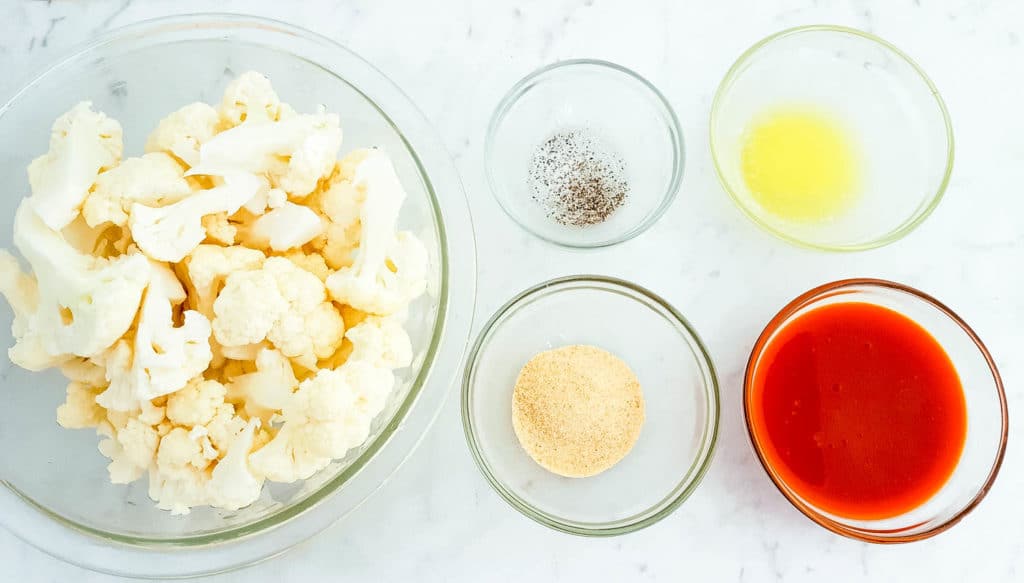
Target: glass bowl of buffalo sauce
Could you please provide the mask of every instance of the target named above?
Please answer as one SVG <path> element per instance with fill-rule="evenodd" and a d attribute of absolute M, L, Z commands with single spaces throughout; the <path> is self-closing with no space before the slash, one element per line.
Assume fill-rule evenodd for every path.
<path fill-rule="evenodd" d="M 1008 425 L 1006 399 L 1000 375 L 986 346 L 964 321 L 934 298 L 905 285 L 882 280 L 854 279 L 825 284 L 796 298 L 771 320 L 754 346 L 745 374 L 744 407 L 747 428 L 756 454 L 773 482 L 789 501 L 817 524 L 844 536 L 875 543 L 911 542 L 933 536 L 955 525 L 981 501 L 994 482 L 1004 456 Z"/>

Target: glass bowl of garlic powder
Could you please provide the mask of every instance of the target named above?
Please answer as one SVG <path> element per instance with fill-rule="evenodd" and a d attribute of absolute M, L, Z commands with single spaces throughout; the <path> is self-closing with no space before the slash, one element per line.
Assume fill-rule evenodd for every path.
<path fill-rule="evenodd" d="M 8 190 L 0 232 L 0 282 L 13 309 L 0 308 L 0 329 L 9 331 L 10 358 L 0 358 L 0 396 L 9 415 L 0 428 L 0 520 L 3 526 L 47 553 L 90 569 L 127 576 L 178 577 L 225 571 L 277 555 L 323 529 L 359 505 L 408 457 L 434 419 L 460 367 L 470 328 L 475 292 L 475 244 L 469 211 L 456 171 L 431 126 L 403 93 L 371 65 L 330 40 L 273 20 L 214 14 L 157 19 L 109 32 L 68 54 L 0 106 L 0 133 L 20 139 L 0 157 L 0 177 Z"/>
<path fill-rule="evenodd" d="M 672 306 L 651 291 L 626 281 L 602 276 L 577 275 L 540 283 L 510 299 L 484 326 L 470 354 L 462 386 L 462 421 L 469 449 L 485 478 L 506 502 L 532 520 L 558 531 L 585 536 L 613 536 L 633 532 L 666 518 L 696 490 L 711 463 L 719 427 L 720 403 L 717 376 L 706 348 L 689 322 Z"/>

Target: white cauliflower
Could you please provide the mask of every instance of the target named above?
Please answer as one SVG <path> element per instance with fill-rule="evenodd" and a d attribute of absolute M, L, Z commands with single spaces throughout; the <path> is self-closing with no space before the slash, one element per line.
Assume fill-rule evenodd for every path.
<path fill-rule="evenodd" d="M 318 253 L 307 253 L 299 249 L 294 249 L 282 255 L 302 269 L 314 275 L 323 282 L 325 281 L 332 272 L 322 255 Z"/>
<path fill-rule="evenodd" d="M 349 449 L 359 446 L 368 438 L 373 418 L 383 409 L 395 381 L 391 371 L 360 361 L 350 361 L 337 370 L 319 370 L 315 376 L 301 383 L 297 391 L 291 395 L 282 412 L 283 425 L 272 440 L 248 457 L 255 474 L 277 482 L 291 482 L 307 478 L 329 464 L 332 459 L 343 457 Z"/>
<path fill-rule="evenodd" d="M 206 233 L 206 241 L 225 246 L 231 246 L 235 244 L 238 233 L 238 228 L 230 222 L 227 212 L 220 212 L 218 213 L 204 216 L 202 220 L 202 226 Z"/>
<path fill-rule="evenodd" d="M 104 387 L 107 382 L 105 376 L 105 369 L 93 360 L 79 357 L 75 357 L 61 364 L 60 369 L 61 373 L 69 380 L 94 387 Z"/>
<path fill-rule="evenodd" d="M 217 406 L 216 411 L 212 419 L 205 424 L 207 434 L 212 445 L 217 451 L 223 453 L 227 451 L 234 439 L 245 426 L 247 422 L 242 417 L 238 416 L 234 407 L 228 403 L 223 403 Z"/>
<path fill-rule="evenodd" d="M 291 363 L 279 350 L 265 348 L 260 351 L 255 360 L 257 371 L 235 377 L 227 386 L 228 400 L 239 404 L 249 417 L 257 417 L 266 422 L 285 407 L 289 398 L 298 385 Z"/>
<path fill-rule="evenodd" d="M 38 284 L 37 309 L 14 323 L 23 334 L 15 335 L 19 345 L 12 349 L 12 360 L 26 368 L 66 355 L 96 356 L 115 343 L 128 329 L 135 317 L 143 291 L 149 280 L 149 264 L 142 255 L 128 255 L 108 260 L 80 253 L 65 241 L 60 234 L 48 228 L 24 202 L 19 208 L 15 216 L 14 242 L 33 268 Z M 17 301 L 25 308 L 24 297 Z M 46 354 L 35 354 L 40 347 Z"/>
<path fill-rule="evenodd" d="M 254 221 L 247 233 L 247 241 L 257 246 L 278 251 L 284 251 L 300 247 L 321 234 L 324 227 L 319 216 L 307 207 L 289 202 L 286 202 L 278 208 L 273 209 L 259 217 Z"/>
<path fill-rule="evenodd" d="M 171 511 L 172 514 L 188 514 L 192 507 L 208 503 L 208 491 L 209 473 L 204 471 L 211 461 L 203 455 L 202 447 L 198 442 L 191 439 L 187 430 L 177 427 L 161 438 L 154 465 L 149 470 L 149 496 L 156 502 L 158 508 Z"/>
<path fill-rule="evenodd" d="M 273 122 L 288 116 L 292 113 L 286 104 L 282 104 L 269 79 L 258 72 L 249 71 L 244 73 L 230 83 L 225 90 L 220 106 L 220 115 L 228 126 L 236 126 L 244 122 Z"/>
<path fill-rule="evenodd" d="M 259 499 L 265 479 L 287 482 L 304 479 L 365 443 L 396 382 L 392 370 L 411 365 L 413 348 L 403 326 L 407 306 L 425 287 L 427 254 L 412 234 L 395 231 L 405 193 L 388 158 L 378 150 L 357 150 L 338 161 L 342 136 L 338 116 L 323 111 L 301 116 L 278 98 L 266 77 L 248 72 L 229 85 L 217 109 L 197 102 L 163 119 L 147 140 L 145 156 L 123 160 L 121 127 L 83 102 L 54 122 L 49 151 L 29 167 L 32 196 L 24 200 L 14 218 L 14 242 L 32 269 L 24 273 L 15 257 L 0 249 L 0 288 L 13 310 L 11 361 L 32 371 L 57 366 L 69 380 L 56 420 L 66 428 L 96 428 L 112 483 L 124 484 L 149 474 L 149 494 L 159 508 L 181 515 L 202 504 L 235 511 Z"/>
<path fill-rule="evenodd" d="M 170 395 L 167 400 L 166 413 L 168 419 L 176 425 L 190 427 L 207 425 L 221 412 L 220 407 L 224 404 L 227 391 L 226 387 L 217 381 L 195 377 L 182 389 Z"/>
<path fill-rule="evenodd" d="M 262 489 L 263 478 L 255 476 L 249 467 L 248 456 L 254 445 L 255 433 L 260 421 L 255 419 L 247 423 L 243 422 L 236 427 L 223 447 L 224 456 L 218 461 L 205 451 L 205 435 L 199 436 L 180 427 L 174 429 L 161 439 L 154 466 L 150 468 L 149 496 L 157 503 L 158 508 L 170 510 L 172 514 L 188 514 L 193 506 L 208 505 L 230 510 L 236 510 L 252 503 L 258 498 Z"/>
<path fill-rule="evenodd" d="M 179 109 L 160 121 L 157 127 L 148 138 L 144 148 L 147 153 L 164 152 L 173 155 L 189 166 L 193 166 L 198 162 L 200 145 L 212 138 L 220 129 L 221 121 L 216 110 L 207 104 L 197 102 Z"/>
<path fill-rule="evenodd" d="M 249 464 L 249 456 L 254 446 L 255 431 L 260 427 L 260 419 L 251 419 L 242 431 L 234 438 L 225 455 L 217 464 L 212 473 L 208 488 L 209 504 L 222 509 L 235 510 L 249 505 L 259 498 L 264 479 L 255 475 Z"/>
<path fill-rule="evenodd" d="M 418 238 L 407 232 L 400 232 L 393 240 L 386 254 L 386 260 L 375 268 L 363 262 L 362 250 L 352 268 L 342 268 L 330 276 L 325 283 L 334 300 L 373 314 L 390 315 L 400 311 L 424 292 L 426 288 L 426 274 L 428 259 L 426 250 Z"/>
<path fill-rule="evenodd" d="M 343 340 L 344 322 L 339 312 L 327 298 L 323 283 L 317 277 L 284 258 L 272 257 L 267 259 L 260 270 L 233 273 L 227 278 L 227 282 L 214 304 L 215 317 L 213 327 L 217 341 L 226 346 L 258 343 L 266 338 L 286 356 L 294 358 L 308 368 L 314 368 L 318 358 L 325 358 L 333 354 Z"/>
<path fill-rule="evenodd" d="M 121 226 L 127 225 L 129 211 L 133 203 L 159 207 L 179 201 L 190 194 L 191 188 L 183 176 L 184 171 L 175 159 L 162 152 L 155 152 L 136 158 L 129 158 L 96 177 L 95 183 L 82 208 L 82 215 L 89 227 L 96 227 L 105 223 Z"/>
<path fill-rule="evenodd" d="M 222 212 L 232 214 L 260 190 L 263 184 L 260 179 L 249 174 L 232 174 L 224 177 L 224 185 L 210 189 L 199 191 L 176 203 L 164 207 L 154 208 L 136 203 L 131 206 L 129 224 L 133 238 L 141 250 L 150 257 L 159 261 L 179 262 L 201 243 L 206 236 L 202 220 L 204 216 Z"/>
<path fill-rule="evenodd" d="M 0 290 L 10 305 L 14 314 L 11 329 L 12 335 L 17 343 L 9 349 L 9 357 L 12 362 L 28 370 L 37 371 L 59 365 L 70 357 L 65 354 L 51 354 L 44 348 L 43 331 L 33 326 L 33 321 L 39 302 L 37 280 L 23 273 L 15 257 L 5 250 L 0 250 Z"/>
<path fill-rule="evenodd" d="M 266 256 L 260 251 L 239 246 L 225 247 L 201 244 L 184 260 L 193 293 L 191 307 L 210 318 L 214 318 L 213 304 L 226 278 L 231 273 L 260 268 Z"/>
<path fill-rule="evenodd" d="M 189 430 L 181 427 L 175 427 L 166 435 L 162 437 L 156 454 L 156 460 L 157 466 L 162 474 L 175 475 L 193 470 L 203 470 L 209 465 L 211 460 L 205 455 L 199 441 L 192 438 Z"/>
<path fill-rule="evenodd" d="M 185 292 L 175 275 L 166 265 L 151 262 L 151 279 L 140 312 L 134 340 L 134 348 L 130 365 L 122 358 L 107 362 L 107 377 L 111 386 L 97 399 L 105 408 L 119 410 L 132 410 L 138 401 L 147 401 L 182 389 L 190 379 L 202 373 L 209 366 L 212 356 L 209 340 L 211 329 L 209 320 L 197 311 L 187 310 L 182 313 L 182 326 L 175 326 L 172 308 L 185 301 Z"/>
<path fill-rule="evenodd" d="M 269 331 L 288 308 L 288 304 L 278 288 L 278 282 L 272 274 L 263 269 L 246 271 L 237 271 L 229 274 L 222 289 L 213 304 L 214 318 L 212 322 L 214 337 L 221 345 L 234 346 L 253 344 L 261 342 L 266 338 Z"/>
<path fill-rule="evenodd" d="M 106 418 L 106 411 L 96 403 L 96 397 L 103 389 L 98 387 L 73 381 L 68 384 L 66 391 L 66 401 L 57 408 L 57 422 L 63 427 L 71 429 L 84 428 L 93 428 L 99 426 Z"/>
<path fill-rule="evenodd" d="M 360 211 L 366 195 L 366 188 L 356 188 L 352 181 L 357 167 L 373 150 L 355 150 L 338 162 L 327 182 L 307 199 L 307 204 L 318 212 L 324 220 L 325 226 L 323 234 L 312 241 L 312 245 L 324 258 L 328 266 L 333 270 L 352 265 L 354 251 L 359 244 L 361 230 Z"/>
<path fill-rule="evenodd" d="M 130 232 L 126 228 L 114 225 L 110 223 L 105 223 L 94 228 L 89 226 L 84 217 L 80 215 L 59 232 L 64 239 L 76 250 L 84 254 L 100 257 L 113 257 L 125 254 L 131 242 Z"/>
<path fill-rule="evenodd" d="M 404 368 L 411 364 L 413 356 L 411 341 L 399 318 L 392 316 L 387 317 L 371 316 L 348 330 L 345 335 L 352 343 L 353 349 L 350 358 L 371 363 L 384 368 L 393 369 Z"/>
<path fill-rule="evenodd" d="M 356 258 L 353 266 L 340 269 L 326 280 L 326 284 L 333 298 L 337 301 L 370 313 L 388 315 L 399 311 L 425 290 L 427 257 L 426 250 L 416 237 L 406 232 L 395 234 L 395 226 L 405 193 L 388 157 L 379 150 L 368 151 L 356 168 L 352 184 L 365 191 L 365 198 L 360 211 L 361 233 Z"/>
<path fill-rule="evenodd" d="M 114 418 L 100 424 L 97 429 L 98 433 L 106 438 L 99 442 L 99 451 L 111 460 L 108 469 L 112 484 L 124 484 L 137 480 L 153 463 L 160 437 L 154 428 L 135 418 L 127 417 L 122 424 Z"/>
<path fill-rule="evenodd" d="M 120 161 L 123 151 L 121 126 L 117 121 L 91 109 L 91 102 L 81 102 L 56 120 L 53 125 L 48 153 L 35 159 L 28 167 L 32 196 L 27 199 L 44 224 L 54 231 L 59 231 L 75 218 L 99 172 L 114 166 Z"/>
<path fill-rule="evenodd" d="M 246 210 L 255 216 L 263 215 L 268 208 L 273 209 L 279 208 L 285 204 L 288 200 L 288 196 L 286 192 L 278 188 L 268 188 L 261 191 L 243 206 Z"/>
<path fill-rule="evenodd" d="M 255 361 L 261 350 L 269 347 L 269 343 L 265 341 L 259 343 L 234 346 L 224 346 L 220 347 L 220 351 L 225 358 L 231 359 L 237 361 Z"/>
<path fill-rule="evenodd" d="M 250 173 L 268 175 L 272 185 L 295 197 L 304 197 L 315 189 L 319 180 L 328 176 L 334 167 L 342 137 L 338 115 L 319 113 L 292 117 L 278 122 L 247 122 L 218 134 L 200 147 L 200 163 L 190 170 L 189 174 L 221 176 L 232 173 Z"/>

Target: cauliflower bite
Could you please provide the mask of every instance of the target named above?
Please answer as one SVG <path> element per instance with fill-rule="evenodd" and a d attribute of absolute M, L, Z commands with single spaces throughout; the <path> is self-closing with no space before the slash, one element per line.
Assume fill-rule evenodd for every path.
<path fill-rule="evenodd" d="M 170 114 L 148 135 L 144 155 L 123 159 L 121 126 L 83 101 L 54 122 L 48 152 L 29 165 L 31 196 L 23 200 L 14 217 L 14 243 L 31 269 L 27 273 L 12 254 L 0 249 L 0 291 L 13 310 L 11 362 L 31 371 L 57 367 L 69 379 L 55 417 L 62 428 L 95 430 L 113 485 L 148 479 L 148 494 L 158 508 L 180 515 L 199 505 L 235 511 L 260 499 L 265 481 L 292 482 L 309 477 L 368 440 L 396 382 L 393 370 L 411 366 L 414 349 L 403 324 L 409 306 L 425 289 L 427 253 L 412 234 L 396 230 L 405 193 L 388 157 L 378 149 L 358 149 L 339 160 L 342 136 L 338 115 L 322 110 L 301 115 L 282 102 L 265 76 L 249 71 L 230 83 L 217 106 L 194 102 Z"/>
<path fill-rule="evenodd" d="M 235 346 L 259 343 L 267 339 L 285 355 L 294 359 L 307 368 L 313 368 L 318 358 L 325 358 L 334 352 L 344 337 L 344 322 L 339 312 L 327 298 L 325 285 L 314 275 L 302 269 L 287 259 L 279 257 L 271 257 L 266 260 L 260 269 L 235 272 L 228 276 L 224 287 L 214 303 L 213 331 L 217 341 L 224 346 Z"/>
<path fill-rule="evenodd" d="M 222 125 L 217 111 L 206 103 L 193 103 L 178 110 L 162 120 L 148 138 L 144 148 L 147 153 L 162 152 L 172 155 L 190 167 L 198 163 L 200 145 L 213 137 Z"/>
<path fill-rule="evenodd" d="M 106 223 L 123 227 L 128 221 L 128 213 L 133 202 L 153 206 L 162 206 L 179 201 L 190 194 L 191 188 L 184 176 L 184 170 L 175 159 L 165 153 L 155 152 L 136 158 L 128 158 L 116 166 L 98 175 L 92 188 L 82 207 L 82 216 L 91 228 Z"/>
<path fill-rule="evenodd" d="M 33 160 L 28 169 L 32 195 L 27 200 L 44 225 L 53 230 L 59 230 L 75 219 L 99 172 L 117 165 L 123 155 L 122 130 L 120 124 L 104 114 L 92 111 L 90 102 L 81 102 L 53 123 L 49 152 Z"/>

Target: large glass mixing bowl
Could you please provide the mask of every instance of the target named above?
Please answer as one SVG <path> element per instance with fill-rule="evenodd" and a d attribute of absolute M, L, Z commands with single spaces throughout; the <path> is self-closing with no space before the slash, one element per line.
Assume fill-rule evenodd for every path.
<path fill-rule="evenodd" d="M 359 505 L 382 484 L 412 452 L 436 416 L 461 367 L 475 302 L 475 248 L 471 219 L 459 178 L 440 140 L 421 113 L 396 86 L 364 60 L 328 39 L 276 21 L 230 15 L 191 15 L 143 22 L 110 32 L 79 48 L 35 78 L 0 108 L 0 135 L 7 137 L 0 153 L 0 180 L 5 192 L 0 201 L 0 247 L 10 247 L 14 208 L 30 190 L 25 169 L 32 158 L 46 151 L 52 120 L 83 99 L 123 123 L 126 155 L 140 155 L 146 136 L 163 116 L 197 99 L 215 104 L 228 81 L 247 69 L 268 74 L 282 99 L 301 111 L 313 111 L 319 103 L 340 114 L 345 137 L 344 152 L 357 147 L 381 146 L 390 154 L 408 193 L 399 226 L 417 233 L 432 255 L 428 292 L 411 307 L 408 327 L 417 356 L 412 367 L 404 370 L 384 412 L 377 417 L 368 441 L 308 480 L 291 485 L 269 484 L 256 504 L 232 513 L 199 507 L 184 517 L 157 510 L 147 495 L 146 479 L 127 485 L 110 485 L 105 467 L 108 461 L 96 449 L 98 438 L 89 430 L 64 430 L 55 423 L 55 408 L 63 401 L 65 381 L 58 372 L 30 373 L 0 358 L 0 399 L 7 414 L 0 426 L 0 524 L 44 551 L 90 569 L 131 576 L 168 577 L 216 572 L 248 564 L 278 554 L 324 528 Z M 7 307 L 0 309 L 0 333 L 6 335 L 12 319 Z"/>

